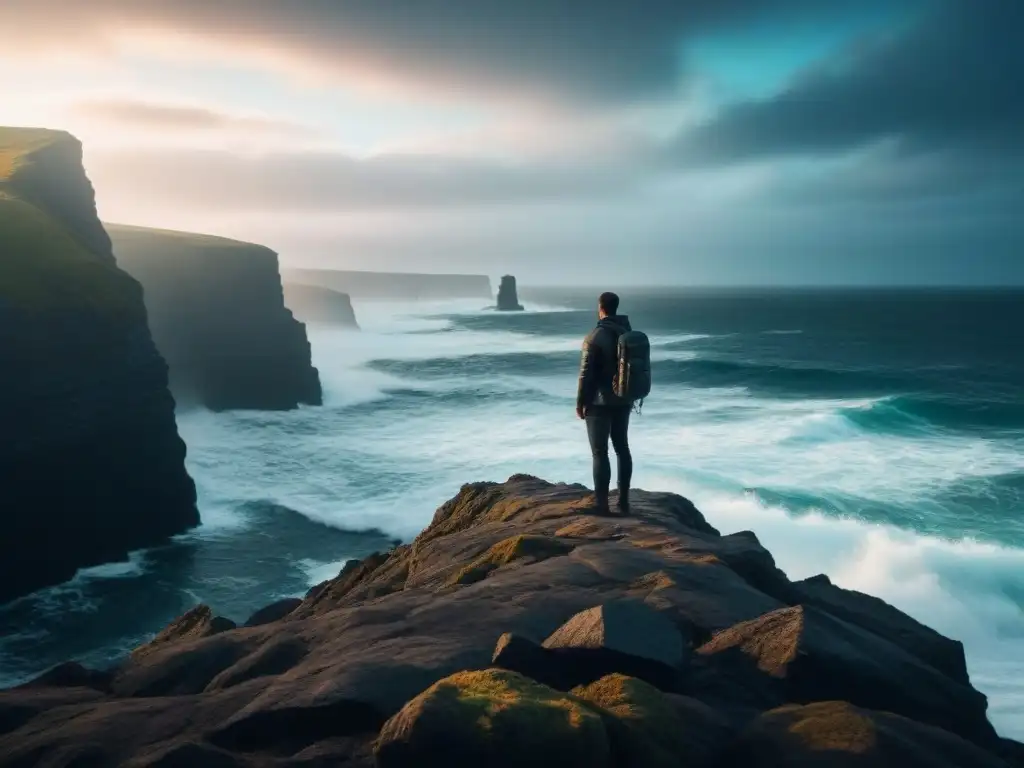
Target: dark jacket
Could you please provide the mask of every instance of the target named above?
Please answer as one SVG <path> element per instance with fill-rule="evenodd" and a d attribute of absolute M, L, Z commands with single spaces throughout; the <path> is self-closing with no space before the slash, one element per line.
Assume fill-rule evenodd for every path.
<path fill-rule="evenodd" d="M 617 351 L 618 340 L 621 334 L 631 330 L 628 317 L 623 314 L 605 318 L 599 321 L 595 329 L 584 339 L 582 350 L 577 396 L 577 407 L 600 406 L 627 406 L 631 404 L 614 394 L 612 384 L 617 371 L 618 358 Z"/>

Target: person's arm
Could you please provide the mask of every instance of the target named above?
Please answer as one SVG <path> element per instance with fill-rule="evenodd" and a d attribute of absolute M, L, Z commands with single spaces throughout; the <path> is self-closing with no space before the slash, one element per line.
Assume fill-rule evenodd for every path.
<path fill-rule="evenodd" d="M 592 401 L 593 397 L 595 376 L 594 361 L 591 352 L 592 336 L 588 335 L 584 340 L 582 347 L 580 369 L 578 379 L 576 411 L 579 418 L 584 418 L 586 406 Z"/>

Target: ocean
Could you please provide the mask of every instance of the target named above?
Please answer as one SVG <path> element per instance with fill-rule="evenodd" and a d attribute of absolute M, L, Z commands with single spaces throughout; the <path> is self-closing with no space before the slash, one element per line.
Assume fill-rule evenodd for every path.
<path fill-rule="evenodd" d="M 723 290 L 622 292 L 621 311 L 652 338 L 654 391 L 631 426 L 636 487 L 684 493 L 724 532 L 752 529 L 792 579 L 826 572 L 840 585 L 877 595 L 966 645 L 971 680 L 990 697 L 991 718 L 1002 735 L 1024 738 L 1024 338 L 1024 291 Z M 68 657 L 99 666 L 111 662 L 200 600 L 238 622 L 274 598 L 295 595 L 336 574 L 345 561 L 414 537 L 461 484 L 526 472 L 554 481 L 591 483 L 586 431 L 573 412 L 580 340 L 596 321 L 594 291 L 523 290 L 526 313 L 503 314 L 484 308 L 481 300 L 407 305 L 354 302 L 362 332 L 310 326 L 309 336 L 325 390 L 325 406 L 289 412 L 178 413 L 205 523 L 169 546 L 80 573 L 73 581 L 0 607 L 0 686 L 19 682 Z"/>

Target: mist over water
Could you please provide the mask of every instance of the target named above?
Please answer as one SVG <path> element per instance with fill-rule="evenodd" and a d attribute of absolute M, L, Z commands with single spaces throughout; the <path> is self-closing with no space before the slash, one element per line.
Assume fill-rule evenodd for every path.
<path fill-rule="evenodd" d="M 974 297 L 896 295 L 867 298 L 811 294 L 794 297 L 640 296 L 622 307 L 653 342 L 655 391 L 631 426 L 636 487 L 682 492 L 723 532 L 752 529 L 792 579 L 825 572 L 839 585 L 875 594 L 966 645 L 972 681 L 991 698 L 992 720 L 1003 735 L 1024 737 L 1024 415 L 1019 402 L 1024 366 L 999 330 L 1013 304 L 997 296 L 979 320 Z M 474 302 L 410 305 L 356 304 L 361 333 L 314 326 L 308 330 L 324 387 L 324 406 L 283 413 L 179 412 L 179 427 L 189 447 L 189 468 L 197 482 L 204 525 L 169 547 L 79 575 L 74 581 L 0 609 L 0 683 L 21 679 L 71 655 L 96 664 L 112 660 L 199 600 L 239 622 L 260 606 L 336 574 L 344 561 L 414 536 L 463 483 L 527 472 L 555 481 L 591 483 L 586 432 L 573 413 L 579 342 L 594 320 L 589 301 L 549 291 L 520 314 L 497 314 Z"/>

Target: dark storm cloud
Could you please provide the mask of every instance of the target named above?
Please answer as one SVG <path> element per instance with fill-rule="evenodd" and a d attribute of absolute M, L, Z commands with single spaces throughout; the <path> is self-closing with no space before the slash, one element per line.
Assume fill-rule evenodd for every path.
<path fill-rule="evenodd" d="M 944 0 L 905 33 L 847 52 L 844 56 L 818 66 L 774 98 L 730 106 L 703 127 L 683 137 L 677 150 L 687 163 L 714 163 L 801 154 L 830 155 L 889 139 L 908 154 L 954 150 L 968 156 L 1020 157 L 1024 152 L 1024 7 L 1022 0 Z"/>
<path fill-rule="evenodd" d="M 881 0 L 655 0 L 628 3 L 623 0 L 421 0 L 414 2 L 346 0 L 92 0 L 8 0 L 0 4 L 0 29 L 18 29 L 9 46 L 54 48 L 90 46 L 100 49 L 111 42 L 143 31 L 178 32 L 210 41 L 227 54 L 261 56 L 273 65 L 288 61 L 325 74 L 343 72 L 375 78 L 387 77 L 457 91 L 468 89 L 498 100 L 518 93 L 554 95 L 570 99 L 636 99 L 668 92 L 677 84 L 680 73 L 680 44 L 704 32 L 791 12 L 827 21 L 833 15 L 869 5 L 887 5 Z"/>

